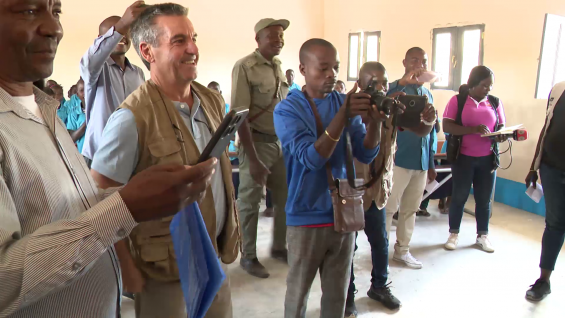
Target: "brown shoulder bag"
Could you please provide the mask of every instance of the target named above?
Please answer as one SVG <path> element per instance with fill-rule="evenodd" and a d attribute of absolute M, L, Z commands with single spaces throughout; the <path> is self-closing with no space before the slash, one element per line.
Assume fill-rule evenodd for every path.
<path fill-rule="evenodd" d="M 354 184 L 353 187 L 347 179 L 334 179 L 329 161 L 325 166 L 329 188 L 331 193 L 334 217 L 334 227 L 336 232 L 341 233 L 348 233 L 363 230 L 365 225 L 363 202 L 363 197 L 366 188 L 370 187 L 377 179 L 373 177 L 376 173 L 373 168 L 371 172 L 372 178 L 367 184 L 363 184 L 364 180 L 359 178 L 353 180 Z M 314 101 L 308 95 L 306 91 L 302 91 L 307 99 L 315 117 L 318 138 L 324 135 L 324 130 L 321 118 Z M 346 107 L 349 107 L 349 94 L 346 101 Z M 346 136 L 349 143 L 350 137 L 346 130 Z M 351 151 L 349 144 L 347 151 Z M 348 124 L 349 127 L 349 120 L 347 120 Z"/>

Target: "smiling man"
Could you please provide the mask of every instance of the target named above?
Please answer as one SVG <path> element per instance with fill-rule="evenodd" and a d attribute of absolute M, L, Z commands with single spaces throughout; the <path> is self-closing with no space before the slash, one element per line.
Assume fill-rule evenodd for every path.
<path fill-rule="evenodd" d="M 49 77 L 52 73 L 54 60 L 63 32 L 60 21 L 61 3 L 57 0 L 0 0 L 0 67 L 0 317 L 22 318 L 35 317 L 49 318 L 72 317 L 119 318 L 121 298 L 120 268 L 113 244 L 127 236 L 138 223 L 172 216 L 184 205 L 195 201 L 205 190 L 217 160 L 211 160 L 195 167 L 172 165 L 149 168 L 137 175 L 123 188 L 103 200 L 94 183 L 67 130 L 56 114 L 59 103 L 33 86 L 33 82 Z"/>
<path fill-rule="evenodd" d="M 243 230 L 243 253 L 240 263 L 243 269 L 251 275 L 261 278 L 269 277 L 268 270 L 258 261 L 256 246 L 260 203 L 265 186 L 271 190 L 275 214 L 271 256 L 287 264 L 285 206 L 287 197 L 286 172 L 280 142 L 276 136 L 273 120 L 273 112 L 276 105 L 287 96 L 289 89 L 286 77 L 281 68 L 281 62 L 277 57 L 284 46 L 284 32 L 291 23 L 287 20 L 278 20 L 267 18 L 259 21 L 255 26 L 255 37 L 258 47 L 254 52 L 236 62 L 232 74 L 232 83 L 231 108 L 237 111 L 249 109 L 249 115 L 238 131 L 241 143 L 239 147 L 240 181 L 237 204 Z"/>
<path fill-rule="evenodd" d="M 131 177 L 153 166 L 171 163 L 194 165 L 221 122 L 225 111 L 225 103 L 220 94 L 196 82 L 199 57 L 195 29 L 188 17 L 188 9 L 178 4 L 167 3 L 149 6 L 132 24 L 131 31 L 134 45 L 141 58 L 150 64 L 151 79 L 131 94 L 110 118 L 104 130 L 100 145 L 92 164 L 92 175 L 102 189 L 127 184 Z M 186 318 L 187 314 L 169 230 L 171 218 L 140 224 L 130 235 L 131 243 L 129 247 L 122 241 L 116 246 L 123 272 L 124 285 L 128 291 L 135 293 L 136 316 L 141 318 L 152 317 Z M 226 151 L 218 162 L 206 193 L 199 205 L 210 237 L 219 257 L 224 264 L 233 263 L 237 257 L 239 248 L 237 220 L 234 207 L 234 193 L 230 161 Z M 215 298 L 206 317 L 221 318 L 232 317 L 231 296 L 228 277 Z M 228 273 L 226 264 L 223 272 Z"/>
<path fill-rule="evenodd" d="M 136 1 L 126 11 L 122 17 L 113 16 L 106 19 L 99 25 L 99 36 L 81 59 L 80 66 L 80 74 L 85 83 L 86 118 L 87 126 L 84 145 L 82 153 L 89 166 L 99 145 L 103 130 L 110 116 L 125 99 L 145 81 L 143 71 L 128 60 L 125 55 L 131 46 L 131 38 L 129 30 L 132 22 L 145 8 L 144 1 Z"/>

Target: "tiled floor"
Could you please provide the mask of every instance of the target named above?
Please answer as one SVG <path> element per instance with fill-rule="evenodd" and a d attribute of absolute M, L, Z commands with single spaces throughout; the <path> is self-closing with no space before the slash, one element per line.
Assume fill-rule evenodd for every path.
<path fill-rule="evenodd" d="M 391 260 L 390 277 L 393 293 L 404 303 L 399 311 L 391 312 L 365 295 L 370 285 L 370 247 L 364 234 L 358 237 L 359 249 L 354 259 L 359 291 L 356 302 L 361 318 L 393 316 L 398 318 L 411 317 L 493 317 L 510 318 L 533 317 L 565 317 L 565 253 L 561 253 L 552 282 L 553 293 L 540 304 L 532 304 L 524 299 L 525 290 L 537 279 L 541 237 L 544 229 L 544 218 L 496 203 L 490 225 L 491 240 L 497 251 L 493 254 L 487 254 L 473 247 L 475 240 L 475 222 L 471 216 L 465 215 L 461 229 L 459 249 L 455 251 L 446 251 L 443 247 L 448 235 L 447 216 L 438 214 L 435 200 L 430 205 L 431 218 L 418 218 L 411 246 L 411 252 L 425 264 L 422 270 L 414 270 L 403 267 Z M 271 277 L 265 280 L 257 279 L 246 274 L 239 266 L 239 262 L 231 264 L 230 271 L 235 318 L 246 317 L 276 318 L 283 317 L 283 306 L 286 287 L 287 266 L 269 258 L 272 219 L 261 218 L 258 248 L 263 264 L 271 271 Z M 308 318 L 319 317 L 320 285 L 318 278 L 312 286 L 307 313 Z M 134 317 L 132 301 L 124 301 L 124 317 Z M 395 242 L 394 226 L 390 242 Z M 474 207 L 471 196 L 467 206 Z M 393 249 L 391 244 L 391 257 Z"/>

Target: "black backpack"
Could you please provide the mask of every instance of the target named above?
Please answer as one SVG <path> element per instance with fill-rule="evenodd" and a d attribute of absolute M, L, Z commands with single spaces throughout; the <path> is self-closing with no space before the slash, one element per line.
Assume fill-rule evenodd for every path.
<path fill-rule="evenodd" d="M 447 140 L 447 148 L 446 152 L 447 156 L 447 160 L 452 164 L 455 163 L 460 153 L 460 149 L 463 136 L 457 136 L 450 134 Z M 455 123 L 462 126 L 462 115 L 463 109 L 467 99 L 468 95 L 464 95 L 458 94 L 457 97 L 458 105 L 458 109 L 456 118 Z M 497 109 L 499 105 L 499 98 L 488 94 L 488 99 L 495 113 L 496 119 L 495 131 L 499 129 L 499 118 Z M 495 154 L 498 154 L 498 143 L 494 142 L 493 145 L 493 150 Z M 496 155 L 494 161 L 495 159 L 495 167 L 499 166 L 498 165 L 498 155 Z"/>

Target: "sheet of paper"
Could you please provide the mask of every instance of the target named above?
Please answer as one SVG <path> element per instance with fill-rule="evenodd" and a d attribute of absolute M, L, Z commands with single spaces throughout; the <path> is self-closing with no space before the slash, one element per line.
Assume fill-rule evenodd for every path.
<path fill-rule="evenodd" d="M 542 185 L 538 183 L 536 183 L 536 189 L 535 187 L 534 189 L 532 184 L 527 190 L 526 193 L 534 202 L 539 203 L 544 194 L 543 191 Z"/>
<path fill-rule="evenodd" d="M 433 182 L 428 183 L 425 189 L 428 193 L 430 193 L 434 191 L 439 184 L 436 180 L 431 181 Z"/>
<path fill-rule="evenodd" d="M 481 137 L 497 136 L 497 135 L 510 133 L 514 131 L 515 130 L 522 128 L 523 124 L 521 124 L 517 125 L 508 127 L 504 127 L 504 128 L 496 132 L 494 132 L 487 134 L 482 134 Z"/>

